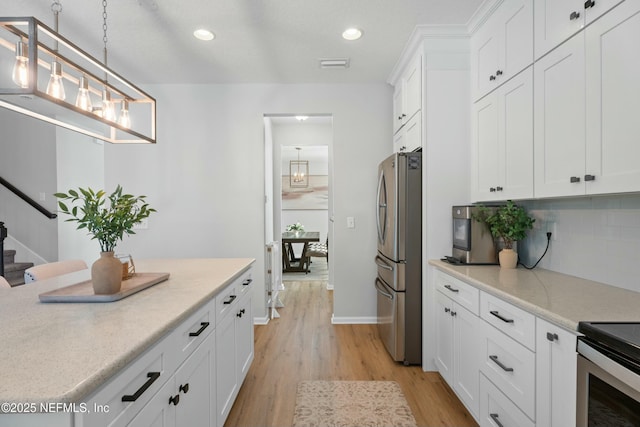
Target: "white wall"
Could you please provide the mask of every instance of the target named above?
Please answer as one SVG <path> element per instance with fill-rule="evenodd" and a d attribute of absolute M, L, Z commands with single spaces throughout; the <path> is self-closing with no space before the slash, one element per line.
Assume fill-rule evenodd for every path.
<path fill-rule="evenodd" d="M 130 253 L 135 257 L 251 257 L 256 259 L 256 296 L 264 295 L 264 162 L 263 114 L 287 114 L 302 112 L 333 115 L 333 153 L 334 193 L 336 225 L 332 268 L 334 272 L 334 315 L 336 319 L 374 318 L 376 311 L 374 286 L 376 241 L 374 209 L 377 163 L 391 152 L 391 88 L 387 85 L 276 85 L 248 84 L 244 85 L 161 85 L 145 87 L 158 100 L 158 143 L 154 146 L 105 146 L 105 181 L 107 189 L 121 183 L 127 192 L 147 194 L 149 203 L 159 211 L 149 218 L 149 228 L 126 240 L 117 248 L 118 252 Z M 265 304 L 255 297 L 255 317 L 266 317 Z M 346 216 L 356 217 L 356 229 L 346 229 Z"/>

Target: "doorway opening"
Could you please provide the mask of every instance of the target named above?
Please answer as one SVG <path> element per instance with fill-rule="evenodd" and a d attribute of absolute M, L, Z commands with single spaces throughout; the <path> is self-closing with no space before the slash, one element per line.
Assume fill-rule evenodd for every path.
<path fill-rule="evenodd" d="M 265 142 L 265 245 L 267 249 L 268 271 L 267 301 L 274 310 L 273 304 L 282 305 L 277 299 L 278 291 L 284 289 L 283 281 L 324 281 L 328 290 L 332 289 L 331 252 L 333 228 L 331 219 L 333 210 L 332 193 L 332 157 L 333 129 L 332 116 L 328 114 L 305 114 L 303 120 L 300 114 L 264 114 Z M 326 249 L 327 257 L 322 256 L 323 245 Z M 321 252 L 311 252 L 312 245 Z"/>

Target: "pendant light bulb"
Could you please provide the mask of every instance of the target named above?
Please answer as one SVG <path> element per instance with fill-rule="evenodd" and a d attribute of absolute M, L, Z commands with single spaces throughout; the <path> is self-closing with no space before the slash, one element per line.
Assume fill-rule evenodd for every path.
<path fill-rule="evenodd" d="M 13 72 L 12 77 L 13 81 L 18 87 L 23 88 L 27 88 L 29 85 L 28 55 L 28 48 L 26 44 L 19 40 L 16 44 L 16 60 L 13 68 Z"/>
<path fill-rule="evenodd" d="M 129 110 L 128 105 L 129 107 L 129 101 L 123 98 L 122 102 L 120 114 L 118 121 L 118 123 L 122 126 L 126 128 L 130 128 L 131 126 L 131 122 Z"/>
<path fill-rule="evenodd" d="M 46 93 L 53 97 L 61 100 L 65 100 L 66 96 L 62 78 L 62 65 L 58 62 L 54 60 L 51 64 L 51 75 L 47 86 Z"/>
<path fill-rule="evenodd" d="M 102 118 L 111 121 L 115 121 L 116 117 L 114 104 L 112 100 L 111 101 L 111 96 L 109 90 L 105 88 L 103 91 L 102 106 Z"/>
<path fill-rule="evenodd" d="M 88 80 L 84 74 L 80 80 L 78 92 L 75 104 L 80 109 L 90 112 L 93 110 L 92 103 L 89 92 L 88 87 Z"/>

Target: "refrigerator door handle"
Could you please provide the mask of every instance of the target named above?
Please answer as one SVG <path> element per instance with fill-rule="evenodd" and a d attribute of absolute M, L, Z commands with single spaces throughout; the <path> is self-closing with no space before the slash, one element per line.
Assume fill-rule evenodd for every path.
<path fill-rule="evenodd" d="M 384 260 L 378 256 L 376 256 L 375 261 L 377 266 L 390 271 L 393 271 L 393 268 L 384 262 Z M 382 262 L 379 262 L 380 261 Z"/>
<path fill-rule="evenodd" d="M 384 172 L 380 170 L 380 174 L 377 191 L 377 196 L 378 206 L 376 210 L 376 217 L 378 237 L 379 242 L 384 243 L 385 239 L 386 229 L 386 215 L 387 211 L 386 194 L 385 195 L 385 201 L 381 203 L 380 201 L 381 191 L 385 185 Z M 384 220 L 381 228 L 381 221 L 380 211 L 382 208 L 384 211 Z M 385 191 L 386 192 L 386 187 Z"/>
<path fill-rule="evenodd" d="M 394 299 L 393 295 L 387 292 L 383 289 L 384 285 L 381 281 L 380 279 L 376 278 L 375 285 L 377 291 L 384 296 L 392 300 Z"/>

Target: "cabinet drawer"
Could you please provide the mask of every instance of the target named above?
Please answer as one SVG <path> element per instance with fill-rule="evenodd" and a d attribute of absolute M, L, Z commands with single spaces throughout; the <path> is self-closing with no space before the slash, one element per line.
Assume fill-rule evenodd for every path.
<path fill-rule="evenodd" d="M 484 375 L 480 374 L 480 410 L 479 419 L 481 427 L 495 427 L 499 426 L 508 427 L 534 427 L 534 423 L 521 411 L 489 380 Z"/>
<path fill-rule="evenodd" d="M 223 317 L 236 305 L 239 298 L 239 290 L 238 288 L 239 284 L 237 280 L 229 285 L 221 292 L 215 297 L 216 313 L 216 319 L 219 323 Z"/>
<path fill-rule="evenodd" d="M 521 344 L 510 338 L 488 323 L 483 322 L 483 334 L 481 372 L 485 375 L 527 415 L 533 419 L 535 415 L 535 354 Z"/>
<path fill-rule="evenodd" d="M 437 271 L 435 285 L 437 289 L 457 303 L 476 315 L 479 315 L 479 295 L 480 293 L 478 289 L 465 283 L 460 280 L 440 271 Z"/>
<path fill-rule="evenodd" d="M 174 341 L 175 349 L 174 353 L 179 363 L 185 360 L 206 338 L 215 327 L 215 298 L 199 309 L 185 321 L 181 323 L 173 333 L 175 337 Z"/>
<path fill-rule="evenodd" d="M 174 353 L 174 337 L 172 333 L 143 354 L 87 400 L 87 406 L 91 411 L 77 417 L 75 425 L 83 427 L 96 426 L 124 426 L 141 410 L 171 376 L 176 368 Z M 109 412 L 95 411 L 95 405 L 106 408 Z"/>
<path fill-rule="evenodd" d="M 511 304 L 493 296 L 483 292 L 480 298 L 480 307 L 481 317 L 490 324 L 533 351 L 535 351 L 535 316 Z"/>
<path fill-rule="evenodd" d="M 246 294 L 252 290 L 253 286 L 253 281 L 252 277 L 251 270 L 249 270 L 242 274 L 240 278 L 235 281 L 236 285 L 236 289 L 238 290 L 238 299 L 242 298 Z"/>

